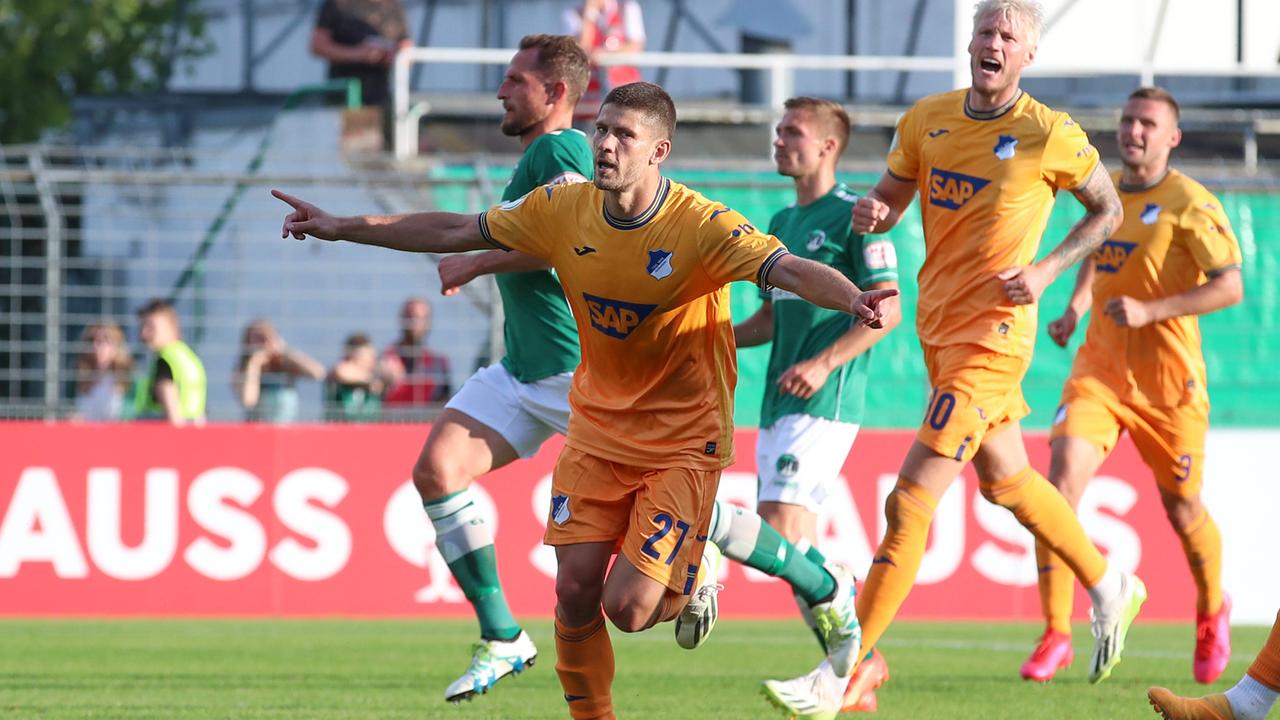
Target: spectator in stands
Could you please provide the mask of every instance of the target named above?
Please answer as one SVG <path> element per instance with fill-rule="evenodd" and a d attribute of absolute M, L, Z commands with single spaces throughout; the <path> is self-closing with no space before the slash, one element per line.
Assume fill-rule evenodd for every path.
<path fill-rule="evenodd" d="M 173 304 L 161 299 L 153 299 L 139 310 L 140 338 L 154 354 L 147 372 L 135 386 L 133 409 L 134 417 L 140 419 L 163 419 L 172 424 L 203 423 L 207 393 L 207 382 L 204 367 L 197 355 L 182 339 L 179 319 Z"/>
<path fill-rule="evenodd" d="M 331 370 L 325 383 L 324 402 L 325 419 L 359 422 L 380 420 L 383 395 L 387 385 L 387 367 L 379 365 L 377 351 L 369 337 L 362 333 L 354 333 L 345 340 L 343 359 Z"/>
<path fill-rule="evenodd" d="M 397 49 L 411 45 L 403 6 L 399 0 L 325 0 L 319 12 L 310 45 L 311 53 L 329 62 L 328 79 L 353 78 L 361 81 L 363 105 L 377 107 L 385 104 L 389 98 L 390 66 Z"/>
<path fill-rule="evenodd" d="M 450 369 L 448 359 L 429 350 L 425 344 L 431 325 L 431 307 L 425 299 L 420 297 L 410 297 L 403 303 L 400 316 L 402 331 L 399 341 L 388 347 L 384 353 L 384 362 L 391 373 L 391 385 L 384 399 L 385 405 L 402 407 L 442 402 L 448 399 L 451 394 L 449 377 Z"/>
<path fill-rule="evenodd" d="M 81 350 L 75 362 L 76 382 L 76 391 L 74 419 L 93 422 L 114 421 L 123 418 L 124 399 L 133 369 L 133 361 L 126 344 L 122 329 L 115 322 L 106 321 L 87 325 L 80 337 Z"/>
<path fill-rule="evenodd" d="M 245 421 L 256 422 L 289 423 L 298 418 L 299 398 L 296 382 L 299 378 L 320 380 L 326 375 L 323 365 L 303 352 L 287 347 L 272 324 L 260 318 L 246 326 L 243 333 L 240 359 L 233 377 L 233 390 L 246 412 Z"/>
<path fill-rule="evenodd" d="M 642 77 L 637 67 L 629 65 L 614 65 L 600 66 L 596 63 L 605 55 L 643 51 L 646 39 L 642 11 L 638 0 L 584 0 L 580 6 L 567 8 L 563 17 L 564 34 L 577 38 L 580 46 L 586 51 L 593 63 L 589 84 L 575 112 L 575 121 L 592 120 L 596 117 L 602 98 L 614 87 L 640 81 Z"/>

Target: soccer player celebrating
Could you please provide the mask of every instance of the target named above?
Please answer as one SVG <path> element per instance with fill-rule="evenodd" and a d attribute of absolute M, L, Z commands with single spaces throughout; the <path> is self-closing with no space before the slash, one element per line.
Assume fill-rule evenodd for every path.
<path fill-rule="evenodd" d="M 847 315 L 806 303 L 790 292 L 773 289 L 758 312 L 734 328 L 739 348 L 772 341 L 757 449 L 759 517 L 724 503 L 717 503 L 710 536 L 726 556 L 769 572 L 779 564 L 780 535 L 819 563 L 817 516 L 852 447 L 862 417 L 871 347 L 901 320 L 896 305 L 884 315 L 882 329 L 851 321 Z M 781 239 L 791 253 L 829 265 L 861 287 L 897 289 L 896 257 L 890 240 L 868 238 L 851 230 L 851 209 L 858 196 L 836 180 L 835 167 L 849 140 L 850 119 L 839 103 L 808 97 L 787 99 L 774 144 L 774 159 L 780 174 L 794 179 L 796 203 L 773 216 L 768 232 Z M 862 663 L 854 681 L 837 676 L 827 662 L 812 674 L 845 696 L 847 710 L 875 710 L 875 688 L 887 678 L 887 668 L 879 655 Z M 806 598 L 807 585 L 796 582 L 796 601 L 808 625 L 818 629 L 811 607 L 821 595 L 819 586 Z M 832 563 L 829 570 L 838 575 L 842 568 Z"/>
<path fill-rule="evenodd" d="M 973 461 L 983 497 L 1010 510 L 1029 531 L 1060 555 L 1088 588 L 1094 605 L 1096 644 L 1089 674 L 1092 683 L 1107 678 L 1121 658 L 1125 636 L 1146 595 L 1142 582 L 1113 568 L 1089 540 L 1067 502 L 1029 463 L 1018 423 L 1028 412 L 1019 385 L 1033 355 L 1038 297 L 1056 276 L 1098 247 L 1122 219 L 1117 193 L 1082 129 L 1067 116 L 1037 102 L 1019 88 L 1020 74 L 1034 59 L 1044 11 L 1034 0 L 985 0 L 977 5 L 970 45 L 972 87 L 922 98 L 901 118 L 885 174 L 870 193 L 856 202 L 852 220 L 856 232 L 879 233 L 892 229 L 919 190 L 927 256 L 919 274 L 918 330 L 933 391 L 918 436 L 902 465 L 898 482 L 885 504 L 886 530 L 857 603 L 865 648 L 874 647 L 909 592 L 920 566 L 936 504 L 968 461 Z M 1084 205 L 1086 213 L 1056 249 L 1039 262 L 1033 262 L 1057 189 L 1070 190 Z M 801 679 L 773 684 L 775 696 L 792 715 L 833 718 L 841 702 Z"/>
<path fill-rule="evenodd" d="M 1209 407 L 1197 316 L 1236 304 L 1242 299 L 1241 255 L 1220 202 L 1199 183 L 1169 167 L 1169 155 L 1180 142 L 1177 101 L 1161 88 L 1141 88 L 1128 97 L 1116 136 L 1124 168 L 1114 178 L 1124 209 L 1124 222 L 1079 271 L 1072 299 L 1062 316 L 1048 325 L 1052 340 L 1064 347 L 1083 315 L 1093 307 L 1085 341 L 1078 353 L 1051 431 L 1052 460 L 1049 479 L 1075 508 L 1088 482 L 1124 431 L 1128 433 L 1155 477 L 1169 522 L 1180 538 L 1197 590 L 1197 626 L 1193 676 L 1199 683 L 1212 683 L 1223 672 L 1230 656 L 1229 623 L 1230 602 L 1221 590 L 1222 539 L 1200 496 Z M 1045 682 L 1071 661 L 1072 576 L 1047 547 L 1037 542 L 1040 592 L 1048 626 L 1037 648 L 1020 670 L 1024 678 Z"/>
<path fill-rule="evenodd" d="M 1223 693 L 1212 694 L 1201 698 L 1182 698 L 1161 686 L 1148 689 L 1149 703 L 1167 720 L 1264 720 L 1280 696 L 1280 612 L 1267 641 L 1244 676 L 1235 686 Z"/>
<path fill-rule="evenodd" d="M 556 610 L 557 671 L 573 718 L 611 718 L 614 660 L 604 615 L 625 632 L 639 631 L 682 614 L 687 624 L 707 628 L 715 620 L 715 568 L 702 561 L 720 473 L 732 460 L 732 393 L 736 378 L 727 284 L 738 279 L 784 288 L 822 306 L 844 311 L 871 325 L 882 322 L 881 303 L 895 294 L 891 289 L 862 291 L 833 269 L 789 254 L 776 238 L 758 232 L 743 216 L 663 177 L 659 167 L 670 155 L 676 112 L 668 95 L 655 84 L 635 83 L 611 90 L 600 111 L 593 136 L 594 182 L 545 186 L 479 215 L 424 213 L 393 216 L 336 217 L 279 191 L 272 192 L 295 209 L 285 220 L 281 235 L 350 241 L 416 252 L 459 252 L 493 246 L 517 250 L 549 262 L 557 271 L 577 324 L 583 354 L 570 391 L 571 412 L 566 445 L 555 468 L 545 541 L 557 551 Z M 839 628 L 846 657 L 856 657 L 858 627 Z"/>

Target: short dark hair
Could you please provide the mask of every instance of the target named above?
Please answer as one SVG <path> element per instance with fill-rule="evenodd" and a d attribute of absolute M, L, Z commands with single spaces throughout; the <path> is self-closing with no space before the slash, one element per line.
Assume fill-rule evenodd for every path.
<path fill-rule="evenodd" d="M 642 81 L 619 86 L 609 92 L 601 106 L 614 104 L 620 107 L 641 112 L 647 122 L 662 133 L 665 138 L 669 139 L 673 137 L 676 124 L 676 111 L 674 103 L 668 93 L 659 85 Z"/>
<path fill-rule="evenodd" d="M 1164 103 L 1168 105 L 1174 114 L 1175 122 L 1180 121 L 1180 107 L 1172 95 L 1164 88 L 1156 86 L 1141 87 L 1131 93 L 1128 100 L 1141 99 L 1145 99 Z"/>
<path fill-rule="evenodd" d="M 153 298 L 139 308 L 136 314 L 139 318 L 146 317 L 154 314 L 161 313 L 167 314 L 176 319 L 177 315 L 176 311 L 172 303 L 165 299 L 161 298 Z"/>
<path fill-rule="evenodd" d="M 366 334 L 361 332 L 357 332 L 349 335 L 344 342 L 344 350 L 348 353 L 360 348 L 372 346 L 371 338 Z"/>
<path fill-rule="evenodd" d="M 563 81 L 566 85 L 570 105 L 576 105 L 588 85 L 590 73 L 590 59 L 574 38 L 566 35 L 532 34 L 523 37 L 519 44 L 519 50 L 536 49 L 538 52 L 536 65 L 547 81 Z"/>
<path fill-rule="evenodd" d="M 837 139 L 838 143 L 837 155 L 842 154 L 847 146 L 850 134 L 851 123 L 848 113 L 842 105 L 831 100 L 806 96 L 788 98 L 783 105 L 786 110 L 804 110 L 814 113 L 826 126 L 826 130 Z"/>

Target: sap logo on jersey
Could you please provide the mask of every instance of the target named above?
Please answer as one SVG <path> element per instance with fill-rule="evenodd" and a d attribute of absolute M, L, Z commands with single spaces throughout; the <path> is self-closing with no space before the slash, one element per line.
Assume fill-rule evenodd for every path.
<path fill-rule="evenodd" d="M 966 175 L 933 168 L 930 175 L 929 192 L 929 204 L 953 210 L 959 209 L 981 190 L 988 185 L 991 181 Z"/>
<path fill-rule="evenodd" d="M 1115 273 L 1120 270 L 1136 247 L 1138 243 L 1115 240 L 1106 240 L 1095 253 L 1096 271 L 1107 273 Z"/>
<path fill-rule="evenodd" d="M 605 334 L 618 339 L 626 339 L 631 333 L 657 306 L 653 304 L 638 304 L 605 298 L 583 293 L 583 297 L 587 304 L 591 323 L 594 328 Z"/>

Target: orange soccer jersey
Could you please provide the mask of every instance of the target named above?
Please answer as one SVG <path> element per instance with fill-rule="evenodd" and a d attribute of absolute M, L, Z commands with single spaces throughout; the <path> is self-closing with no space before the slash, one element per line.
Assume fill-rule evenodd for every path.
<path fill-rule="evenodd" d="M 522 198 L 497 206 L 480 217 L 482 234 L 494 244 L 548 260 L 557 272 L 577 322 L 583 357 L 572 382 L 567 445 L 590 455 L 634 467 L 718 470 L 732 463 L 733 395 L 737 372 L 727 282 L 750 279 L 765 286 L 770 268 L 787 251 L 778 239 L 757 231 L 740 213 L 708 200 L 693 190 L 664 178 L 654 204 L 639 217 L 624 221 L 608 215 L 602 191 L 587 183 L 538 188 Z"/>
<path fill-rule="evenodd" d="M 977 345 L 1002 354 L 1019 355 L 1032 351 L 1036 327 L 1035 305 L 1017 306 L 1006 299 L 997 273 L 1033 261 L 1058 189 L 1073 189 L 1085 183 L 1099 160 L 1084 131 L 1066 114 L 1052 110 L 1025 93 L 1004 113 L 989 118 L 968 113 L 965 104 L 967 89 L 932 95 L 916 103 L 899 121 L 895 142 L 888 158 L 889 173 L 902 180 L 914 181 L 919 188 L 926 254 L 919 276 L 918 333 L 924 346 Z"/>
<path fill-rule="evenodd" d="M 1120 327 L 1102 311 L 1109 300 L 1124 295 L 1141 301 L 1182 293 L 1204 282 L 1206 275 L 1240 266 L 1242 254 L 1220 202 L 1198 182 L 1172 169 L 1154 188 L 1126 189 L 1115 175 L 1124 209 L 1124 222 L 1094 255 L 1093 306 L 1085 342 L 1077 355 L 1072 375 L 1097 377 L 1127 404 L 1166 407 L 1207 401 L 1205 367 L 1202 355 L 1198 319 L 1193 315 L 1172 318 L 1137 329 Z"/>

